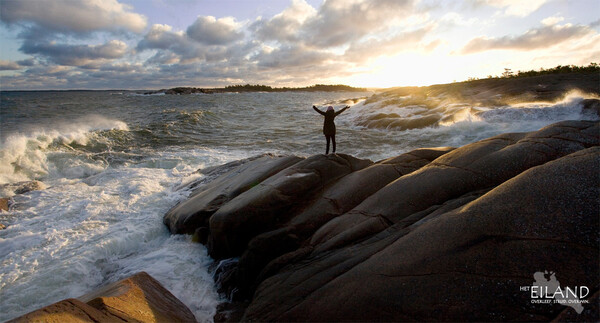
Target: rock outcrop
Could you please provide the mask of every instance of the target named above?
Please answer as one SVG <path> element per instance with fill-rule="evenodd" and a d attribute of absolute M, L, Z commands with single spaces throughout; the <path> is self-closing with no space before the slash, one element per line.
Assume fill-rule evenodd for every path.
<path fill-rule="evenodd" d="M 301 160 L 301 157 L 289 156 L 281 156 L 265 155 L 247 161 L 211 182 L 200 190 L 193 192 L 190 198 L 172 208 L 164 217 L 164 222 L 169 228 L 172 233 L 184 233 L 193 234 L 198 228 L 208 228 L 208 220 L 213 213 L 217 211 L 220 207 L 238 195 L 257 185 L 269 177 Z"/>
<path fill-rule="evenodd" d="M 321 191 L 324 187 L 346 175 L 370 165 L 371 161 L 358 159 L 347 155 L 340 154 L 336 155 L 316 155 L 295 164 L 271 177 L 222 206 L 210 219 L 210 237 L 208 246 L 210 254 L 216 258 L 226 258 L 240 255 L 246 248 L 250 240 L 260 234 L 274 230 L 287 222 Z"/>
<path fill-rule="evenodd" d="M 589 302 L 597 301 L 599 287 L 600 199 L 600 123 L 596 121 L 563 121 L 533 132 L 504 134 L 457 148 L 421 149 L 375 163 L 345 155 L 318 155 L 296 162 L 222 203 L 208 218 L 208 249 L 214 259 L 237 257 L 220 273 L 218 284 L 238 305 L 230 317 L 250 321 L 528 321 L 573 318 L 573 310 L 559 304 L 532 304 L 531 294 L 519 288 L 533 284 L 535 272 L 553 270 L 563 286 L 587 286 L 590 292 Z M 585 303 L 576 320 L 598 320 L 598 307 Z M 198 191 L 221 185 L 219 180 Z"/>
<path fill-rule="evenodd" d="M 366 198 L 394 180 L 427 164 L 436 158 L 453 149 L 448 147 L 432 149 L 418 149 L 402 155 L 379 162 L 348 174 L 334 183 L 319 191 L 316 198 L 303 200 L 296 212 L 292 211 L 288 212 L 289 222 L 280 225 L 274 230 L 257 235 L 251 239 L 240 259 L 238 268 L 225 280 L 220 283 L 236 288 L 239 293 L 251 293 L 258 283 L 262 280 L 261 271 L 273 260 L 282 255 L 295 250 L 308 239 L 312 236 L 315 231 L 331 220 L 351 210 Z M 275 268 L 279 262 L 273 262 L 266 273 Z M 290 172 L 296 171 L 290 168 Z"/>
<path fill-rule="evenodd" d="M 275 321 L 338 321 L 347 320 L 370 321 L 429 321 L 552 320 L 562 307 L 526 306 L 531 304 L 530 293 L 520 291 L 520 286 L 530 286 L 535 272 L 549 268 L 562 275 L 559 281 L 566 286 L 590 286 L 591 290 L 598 290 L 598 177 L 588 175 L 598 171 L 600 150 L 594 146 L 524 172 L 463 206 L 444 213 L 434 212 L 413 223 L 397 222 L 359 242 L 349 242 L 337 248 L 319 252 L 315 250 L 300 261 L 296 261 L 262 282 L 244 316 L 244 320 Z"/>
<path fill-rule="evenodd" d="M 98 290 L 74 299 L 66 299 L 29 313 L 10 321 L 11 322 L 136 322 L 196 322 L 195 317 L 191 311 L 157 281 L 145 272 L 141 272 L 128 278 L 106 286 Z"/>
<path fill-rule="evenodd" d="M 0 192 L 4 195 L 9 197 L 18 194 L 24 194 L 32 191 L 41 190 L 45 189 L 45 185 L 42 182 L 35 180 L 31 181 L 25 181 L 21 182 L 4 184 L 0 185 Z"/>
<path fill-rule="evenodd" d="M 25 181 L 21 182 L 4 184 L 0 185 L 0 196 L 6 196 L 4 197 L 0 197 L 0 211 L 10 211 L 11 206 L 13 203 L 12 196 L 20 194 L 24 194 L 32 191 L 41 190 L 45 189 L 45 186 L 42 182 L 35 180 L 31 181 Z"/>
<path fill-rule="evenodd" d="M 10 198 L 0 198 L 0 211 L 9 211 L 11 200 Z"/>

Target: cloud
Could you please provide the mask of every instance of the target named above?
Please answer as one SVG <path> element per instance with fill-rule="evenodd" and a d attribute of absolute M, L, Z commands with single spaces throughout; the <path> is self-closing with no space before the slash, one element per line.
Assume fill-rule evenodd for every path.
<path fill-rule="evenodd" d="M 334 57 L 328 52 L 306 48 L 300 45 L 301 46 L 282 46 L 270 51 L 264 51 L 255 57 L 259 66 L 273 68 L 282 68 L 303 66 L 312 65 L 320 65 L 329 59 L 335 59 L 338 57 Z"/>
<path fill-rule="evenodd" d="M 413 7 L 413 2 L 410 0 L 388 0 L 354 1 L 349 4 L 346 0 L 331 0 L 323 3 L 316 16 L 308 20 L 305 24 L 303 32 L 305 34 L 303 38 L 309 44 L 320 47 L 335 47 L 347 44 L 351 42 L 359 40 L 367 35 L 380 32 L 388 29 L 407 16 Z"/>
<path fill-rule="evenodd" d="M 218 19 L 211 16 L 199 16 L 195 22 L 190 26 L 188 27 L 187 32 L 188 36 L 198 42 L 209 45 L 224 45 L 243 38 L 243 32 L 238 31 L 239 27 L 234 18 L 230 17 Z"/>
<path fill-rule="evenodd" d="M 552 17 L 548 17 L 542 20 L 541 22 L 543 25 L 550 26 L 558 24 L 558 23 L 563 21 L 564 19 L 563 17 L 555 16 L 550 16 Z"/>
<path fill-rule="evenodd" d="M 439 22 L 444 25 L 448 27 L 461 26 L 471 26 L 475 24 L 479 23 L 479 19 L 475 18 L 465 19 L 463 16 L 456 12 L 449 12 L 442 16 L 439 20 Z"/>
<path fill-rule="evenodd" d="M 148 60 L 148 63 L 155 64 L 175 64 L 179 63 L 205 59 L 204 49 L 188 37 L 185 32 L 179 31 L 173 31 L 171 26 L 157 24 L 152 26 L 150 30 L 138 44 L 136 48 L 140 51 L 147 50 L 157 50 L 156 54 Z"/>
<path fill-rule="evenodd" d="M 171 26 L 165 25 L 153 25 L 151 29 L 138 44 L 136 48 L 138 51 L 151 50 L 157 50 L 157 53 L 147 62 L 154 64 L 168 64 L 183 63 L 185 64 L 196 61 L 217 61 L 227 59 L 232 52 L 229 48 L 236 45 L 232 43 L 229 47 L 222 45 L 208 45 L 200 43 L 188 36 L 187 33 L 180 31 L 173 31 Z"/>
<path fill-rule="evenodd" d="M 484 51 L 504 49 L 513 50 L 532 50 L 552 47 L 564 42 L 584 37 L 594 33 L 592 29 L 587 26 L 579 25 L 566 24 L 564 25 L 542 26 L 543 27 L 531 29 L 519 36 L 507 36 L 496 38 L 478 37 L 469 41 L 461 51 L 462 54 L 467 54 Z"/>
<path fill-rule="evenodd" d="M 184 32 L 174 32 L 171 26 L 162 24 L 154 24 L 150 30 L 138 44 L 137 47 L 138 50 L 153 49 L 172 49 L 176 50 L 176 48 L 181 47 L 185 47 L 189 45 L 189 42 L 186 38 Z"/>
<path fill-rule="evenodd" d="M 74 33 L 87 33 L 97 31 L 114 31 L 125 30 L 139 33 L 143 31 L 147 24 L 147 20 L 145 16 L 130 11 L 131 7 L 120 3 L 115 0 L 82 0 L 78 1 L 68 0 L 50 0 L 18 1 L 3 1 L 0 7 L 1 20 L 7 24 L 30 23 L 38 26 L 47 31 L 69 34 Z"/>
<path fill-rule="evenodd" d="M 19 50 L 23 53 L 32 55 L 41 62 L 69 66 L 76 66 L 88 69 L 97 69 L 104 61 L 122 58 L 127 52 L 128 48 L 124 41 L 115 39 L 102 44 L 87 44 L 85 40 L 103 33 L 123 37 L 125 32 L 141 33 L 147 25 L 146 17 L 131 11 L 131 7 L 120 3 L 115 0 L 46 0 L 24 1 L 7 0 L 2 2 L 0 9 L 2 22 L 20 31 L 17 36 L 23 41 Z M 22 66 L 32 66 L 35 61 L 32 57 L 30 61 L 18 62 Z"/>
<path fill-rule="evenodd" d="M 0 71 L 7 70 L 18 70 L 22 68 L 17 62 L 4 60 L 0 60 Z"/>
<path fill-rule="evenodd" d="M 358 63 L 364 63 L 364 61 L 384 55 L 392 56 L 400 52 L 405 51 L 414 50 L 419 47 L 419 44 L 424 38 L 428 34 L 433 30 L 434 26 L 431 24 L 415 30 L 402 33 L 386 39 L 378 39 L 372 38 L 366 41 L 352 44 L 345 53 L 345 59 Z M 439 44 L 439 40 L 422 48 L 425 50 L 430 50 Z"/>
<path fill-rule="evenodd" d="M 511 15 L 521 17 L 525 17 L 529 15 L 534 12 L 547 2 L 549 0 L 474 0 L 477 5 L 486 5 L 504 9 L 504 13 L 507 15 Z"/>
<path fill-rule="evenodd" d="M 51 62 L 61 65 L 70 66 L 83 66 L 98 60 L 114 59 L 123 57 L 127 51 L 127 45 L 123 42 L 119 40 L 112 40 L 107 43 L 98 45 L 82 45 L 60 44 L 53 42 L 38 43 L 32 42 L 25 42 L 20 49 L 23 53 L 30 54 L 37 54 L 47 58 Z"/>
<path fill-rule="evenodd" d="M 28 59 L 17 61 L 18 64 L 22 66 L 31 66 L 35 65 L 35 59 L 32 58 L 28 58 Z"/>
<path fill-rule="evenodd" d="M 410 11 L 413 7 L 413 0 L 329 0 L 325 2 L 316 10 L 303 0 L 295 0 L 287 9 L 269 19 L 259 19 L 249 27 L 260 41 L 276 41 L 282 43 L 303 43 L 304 46 L 326 48 L 333 48 L 346 45 L 359 40 L 368 35 L 388 30 L 410 16 Z"/>
<path fill-rule="evenodd" d="M 116 64 L 106 64 L 102 65 L 99 69 L 101 71 L 108 72 L 131 73 L 143 73 L 144 71 L 142 64 L 120 63 Z"/>
<path fill-rule="evenodd" d="M 257 39 L 264 41 L 272 40 L 282 42 L 295 42 L 299 40 L 298 36 L 299 36 L 298 32 L 307 19 L 316 15 L 317 11 L 303 0 L 293 0 L 291 6 L 287 8 L 283 11 L 270 19 L 264 19 L 260 18 L 250 26 L 250 30 L 253 31 Z"/>

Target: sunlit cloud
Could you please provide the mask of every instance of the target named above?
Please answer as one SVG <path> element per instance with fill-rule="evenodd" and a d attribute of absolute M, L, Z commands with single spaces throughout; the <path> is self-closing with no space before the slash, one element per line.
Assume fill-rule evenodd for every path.
<path fill-rule="evenodd" d="M 307 19 L 316 16 L 317 11 L 303 0 L 293 0 L 290 6 L 270 19 L 266 19 L 259 17 L 250 27 L 251 30 L 259 40 L 264 41 L 292 42 L 296 42 L 300 40 L 300 36 L 299 29 L 303 26 Z"/>
<path fill-rule="evenodd" d="M 550 16 L 552 17 L 548 17 L 542 20 L 541 22 L 543 25 L 550 26 L 555 25 L 565 20 L 563 19 L 565 18 L 558 16 Z"/>
<path fill-rule="evenodd" d="M 546 25 L 542 27 L 531 29 L 521 35 L 515 36 L 505 36 L 497 38 L 479 37 L 473 39 L 463 48 L 462 53 L 466 54 L 483 51 L 508 49 L 509 50 L 530 50 L 553 47 L 569 40 L 577 39 L 588 36 L 595 32 L 587 26 L 566 24 L 564 25 Z"/>
<path fill-rule="evenodd" d="M 369 35 L 384 32 L 402 21 L 402 19 L 410 15 L 410 11 L 413 7 L 413 1 L 407 0 L 385 0 L 363 1 L 352 1 L 334 0 L 332 1 L 326 1 L 320 8 L 316 16 L 306 21 L 301 31 L 304 35 L 304 40 L 314 46 L 329 47 L 334 47 L 344 45 L 361 39 Z"/>
<path fill-rule="evenodd" d="M 374 59 L 380 56 L 393 56 L 400 52 L 407 51 L 414 51 L 418 46 L 426 51 L 430 51 L 434 49 L 437 42 L 425 45 L 421 43 L 425 36 L 429 34 L 433 29 L 434 25 L 428 25 L 418 29 L 398 34 L 388 38 L 371 38 L 361 42 L 354 43 L 349 47 L 344 56 L 347 60 L 358 63 L 362 63 L 367 60 Z"/>

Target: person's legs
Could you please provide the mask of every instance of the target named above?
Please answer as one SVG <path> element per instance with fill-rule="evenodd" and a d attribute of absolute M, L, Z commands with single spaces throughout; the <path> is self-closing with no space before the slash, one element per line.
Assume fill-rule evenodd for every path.
<path fill-rule="evenodd" d="M 332 144 L 333 145 L 332 148 L 333 148 L 332 152 L 335 153 L 336 151 L 336 147 L 335 134 L 331 136 Z"/>
<path fill-rule="evenodd" d="M 325 135 L 326 137 L 326 154 L 330 153 L 329 152 L 330 143 L 330 139 L 331 137 L 327 135 Z"/>

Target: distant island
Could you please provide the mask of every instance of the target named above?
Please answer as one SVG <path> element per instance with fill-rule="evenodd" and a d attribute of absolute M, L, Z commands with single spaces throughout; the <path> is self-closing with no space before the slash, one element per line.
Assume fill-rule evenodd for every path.
<path fill-rule="evenodd" d="M 244 85 L 232 85 L 220 88 L 177 87 L 168 89 L 164 89 L 142 92 L 149 95 L 162 93 L 173 95 L 193 94 L 202 93 L 207 94 L 222 93 L 261 92 L 365 92 L 370 91 L 365 88 L 352 87 L 347 85 L 335 85 L 317 84 L 307 87 L 273 87 L 266 85 L 255 84 L 257 85 L 246 84 Z M 591 63 L 587 66 L 565 65 L 559 65 L 553 68 L 525 71 L 520 71 L 513 72 L 510 68 L 505 68 L 503 73 L 499 76 L 488 75 L 487 78 L 478 78 L 470 77 L 466 81 L 449 83 L 444 85 L 453 85 L 476 84 L 489 81 L 494 82 L 493 80 L 519 79 L 535 77 L 547 78 L 549 74 L 560 78 L 561 75 L 566 75 L 597 74 L 600 70 L 600 66 L 596 63 Z M 418 88 L 425 89 L 430 87 L 399 87 L 406 89 L 414 89 Z M 377 89 L 380 91 L 399 89 L 398 86 L 386 89 Z M 441 85 L 432 85 L 434 87 Z"/>
<path fill-rule="evenodd" d="M 318 84 L 308 87 L 300 87 L 296 88 L 286 87 L 277 88 L 265 85 L 256 85 L 247 84 L 243 85 L 232 85 L 221 88 L 207 88 L 185 87 L 177 87 L 169 89 L 160 89 L 162 90 L 144 92 L 144 94 L 154 94 L 161 93 L 173 95 L 204 93 L 204 94 L 242 92 L 367 92 L 367 88 L 358 88 L 345 85 L 332 85 Z"/>

